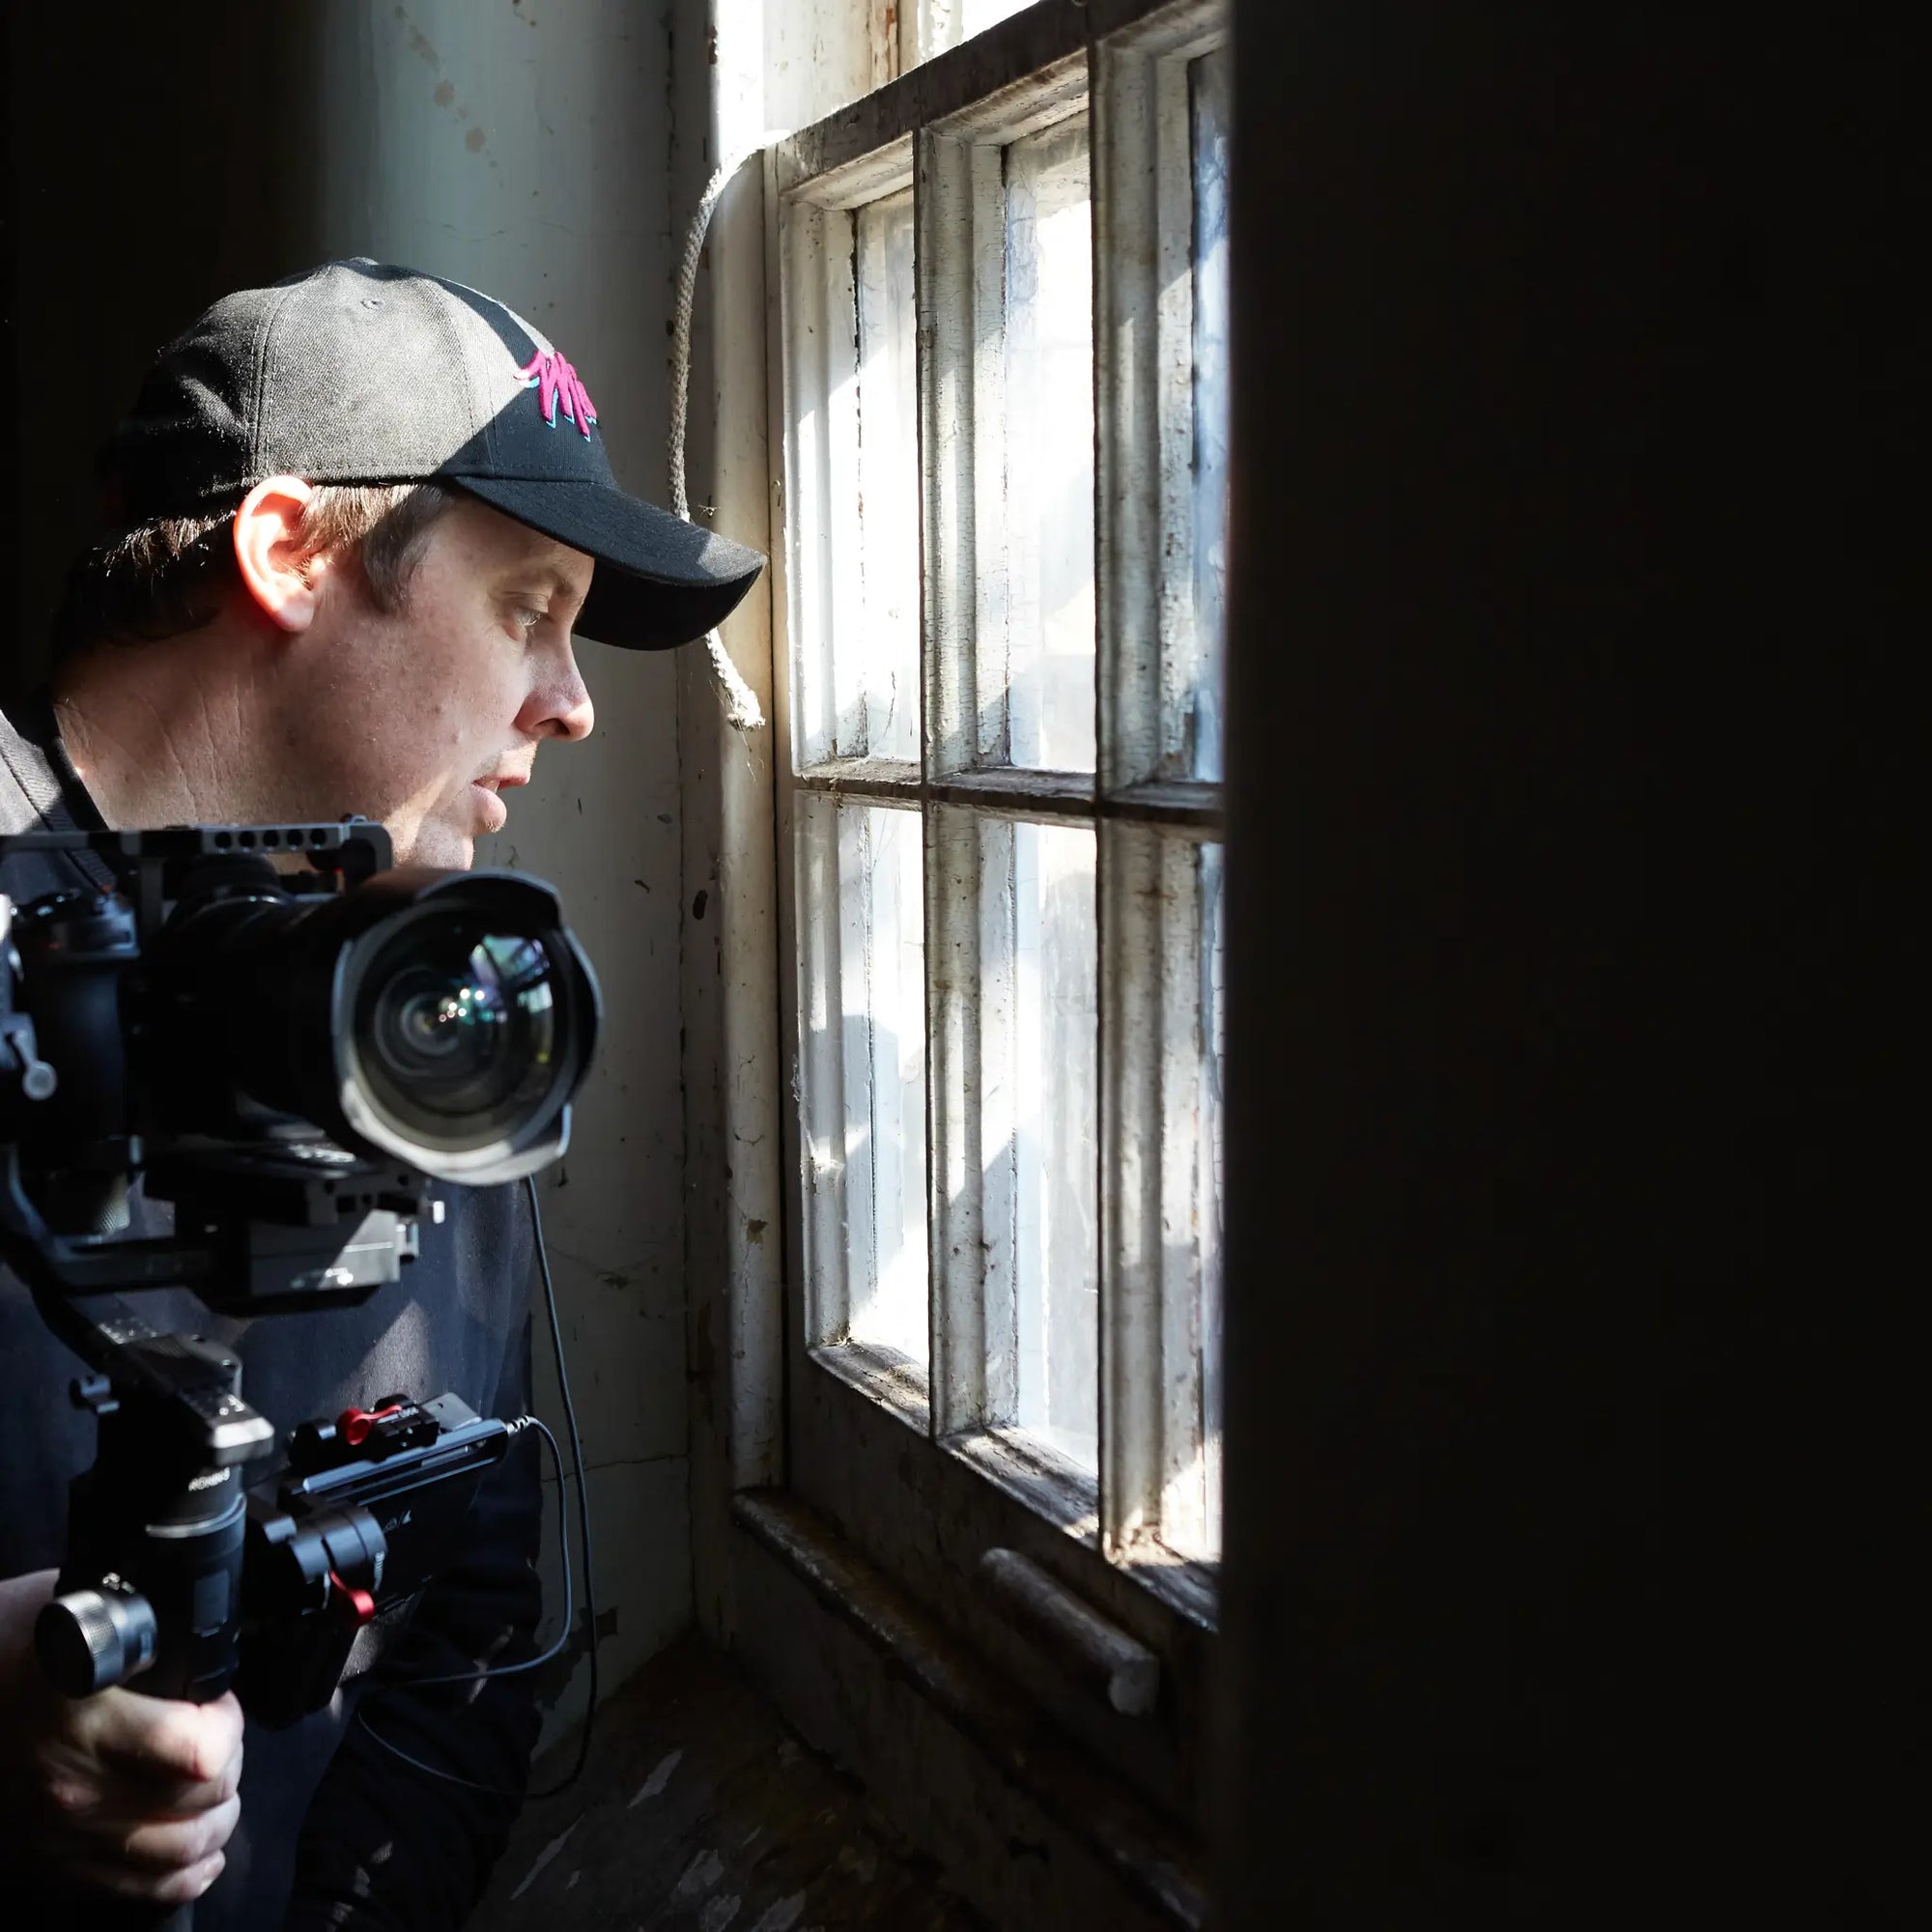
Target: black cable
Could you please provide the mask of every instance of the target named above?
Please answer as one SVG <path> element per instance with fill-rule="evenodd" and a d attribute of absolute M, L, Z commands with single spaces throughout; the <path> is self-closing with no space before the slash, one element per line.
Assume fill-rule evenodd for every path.
<path fill-rule="evenodd" d="M 589 1698 L 575 1765 L 565 1777 L 547 1789 L 528 1793 L 483 1784 L 420 1761 L 376 1731 L 358 1705 L 357 1719 L 365 1733 L 391 1754 L 424 1774 L 486 1794 L 525 1800 L 547 1799 L 570 1789 L 580 1779 L 586 1765 L 598 1697 L 598 1635 L 594 1595 L 592 1542 L 583 1452 L 569 1383 L 554 1284 L 549 1264 L 534 1177 L 526 1177 L 526 1184 L 566 1424 L 575 1468 L 588 1644 Z M 567 1531 L 562 1519 L 564 1496 L 559 1493 L 559 1537 L 562 1544 L 566 1601 L 564 1629 L 555 1643 L 540 1658 L 486 1670 L 406 1680 L 393 1687 L 371 1687 L 377 1694 L 384 1688 L 472 1682 L 532 1668 L 557 1654 L 569 1638 L 573 1606 Z M 557 1464 L 560 1492 L 566 1486 L 560 1452 L 554 1434 L 533 1416 L 526 1419 L 549 1439 Z"/>
<path fill-rule="evenodd" d="M 541 1795 L 547 1798 L 571 1787 L 581 1776 L 587 1761 L 599 1690 L 597 1620 L 594 1594 L 592 1538 L 587 1497 L 587 1476 L 579 1429 L 569 1385 L 556 1301 L 548 1259 L 534 1177 L 526 1177 L 526 1181 L 563 1406 L 576 1472 L 579 1524 L 583 1562 L 583 1578 L 589 1674 L 589 1699 L 574 1770 L 556 1786 Z"/>
<path fill-rule="evenodd" d="M 549 1443 L 559 1485 L 558 1534 L 565 1595 L 563 1618 L 557 1636 L 541 1654 L 524 1662 L 465 1672 L 405 1677 L 369 1684 L 362 1696 L 378 1696 L 388 1690 L 480 1682 L 535 1668 L 556 1657 L 566 1648 L 573 1634 L 574 1609 L 567 1516 L 562 1504 L 566 1478 L 560 1448 L 553 1432 L 540 1419 L 526 1414 L 509 1425 L 514 1433 L 527 1427 L 537 1429 Z M 423 1774 L 486 1794 L 511 1798 L 549 1797 L 568 1787 L 569 1779 L 546 1792 L 524 1793 L 476 1781 L 422 1761 L 385 1737 L 369 1722 L 366 1709 L 358 1703 L 356 1719 L 363 1731 L 384 1750 Z"/>
<path fill-rule="evenodd" d="M 574 1622 L 574 1598 L 566 1515 L 562 1507 L 566 1478 L 559 1445 L 550 1428 L 534 1415 L 525 1415 L 508 1424 L 513 1435 L 527 1427 L 537 1430 L 549 1443 L 559 1485 L 558 1539 L 564 1587 L 563 1618 L 557 1636 L 541 1654 L 518 1662 L 460 1672 L 419 1676 L 412 1675 L 394 1680 L 392 1684 L 379 1684 L 371 1689 L 412 1688 L 479 1682 L 536 1669 L 558 1655 L 568 1646 Z"/>

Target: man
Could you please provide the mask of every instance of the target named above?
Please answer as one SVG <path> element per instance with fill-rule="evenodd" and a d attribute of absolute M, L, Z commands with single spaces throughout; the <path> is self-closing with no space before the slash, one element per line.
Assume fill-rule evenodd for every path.
<path fill-rule="evenodd" d="M 0 724 L 0 830 L 372 817 L 389 827 L 398 863 L 468 867 L 476 836 L 499 829 L 543 743 L 587 736 L 593 709 L 571 648 L 573 631 L 631 648 L 663 648 L 702 636 L 741 599 L 763 559 L 617 491 L 588 394 L 566 359 L 501 304 L 457 285 L 357 260 L 224 298 L 164 352 L 106 454 L 117 529 L 75 566 L 51 692 Z M 0 1887 L 47 1913 L 98 1910 L 105 1895 L 164 1904 L 195 1899 L 197 1928 L 458 1926 L 475 1900 L 515 1812 L 537 1725 L 527 1673 L 437 1689 L 409 1683 L 533 1656 L 538 1475 L 526 1434 L 484 1483 L 460 1564 L 426 1593 L 404 1641 L 352 1680 L 330 1710 L 284 1733 L 247 1727 L 232 1696 L 203 1708 L 115 1690 L 69 1703 L 39 1679 L 30 1634 L 64 1550 L 68 1481 L 92 1460 L 92 1423 L 65 1399 L 78 1363 L 46 1333 L 18 1279 L 0 1273 Z M 283 1429 L 403 1388 L 424 1398 L 452 1389 L 481 1413 L 516 1417 L 528 1404 L 530 1230 L 514 1189 L 455 1189 L 403 1281 L 355 1311 L 219 1323 L 171 1291 L 143 1305 L 156 1325 L 213 1333 L 241 1353 L 245 1396 Z M 0 889 L 14 898 L 112 882 L 94 861 L 20 857 L 0 866 Z"/>

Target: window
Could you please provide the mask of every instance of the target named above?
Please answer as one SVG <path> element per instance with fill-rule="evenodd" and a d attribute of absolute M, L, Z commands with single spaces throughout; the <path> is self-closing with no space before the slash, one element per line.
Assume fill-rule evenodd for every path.
<path fill-rule="evenodd" d="M 893 10 L 898 22 L 900 59 L 907 68 L 950 49 L 1025 9 L 1029 0 L 906 0 Z"/>
<path fill-rule="evenodd" d="M 774 151 L 782 469 L 780 832 L 801 1197 L 794 1264 L 803 1295 L 792 1398 L 795 1481 L 933 1597 L 984 1542 L 1058 1537 L 1116 1615 L 1210 1620 L 1219 1533 L 1222 591 L 1227 432 L 1225 6 L 1212 0 L 1069 7 L 923 0 L 900 22 L 900 54 L 936 59 Z M 975 1485 L 970 1531 L 932 1498 Z"/>

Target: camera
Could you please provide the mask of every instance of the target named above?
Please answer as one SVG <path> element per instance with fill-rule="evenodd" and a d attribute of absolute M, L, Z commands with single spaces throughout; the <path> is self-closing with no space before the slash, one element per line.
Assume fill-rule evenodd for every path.
<path fill-rule="evenodd" d="M 447 1561 L 478 1481 L 507 1448 L 512 1425 L 476 1415 L 452 1394 L 417 1402 L 406 1392 L 293 1429 L 278 1476 L 251 1491 L 242 1475 L 276 1449 L 276 1431 L 242 1399 L 240 1361 L 206 1336 L 158 1333 L 138 1310 L 140 1291 L 183 1285 L 219 1314 L 312 1314 L 366 1299 L 415 1258 L 421 1217 L 442 1218 L 438 1184 L 486 1185 L 531 1177 L 566 1151 L 572 1100 L 591 1062 L 601 1011 L 596 980 L 551 888 L 518 874 L 394 868 L 384 828 L 355 818 L 333 824 L 181 827 L 131 833 L 45 832 L 0 837 L 0 854 L 66 855 L 114 881 L 0 904 L 0 1255 L 25 1281 L 43 1320 L 88 1367 L 70 1392 L 99 1421 L 97 1463 L 72 1484 L 67 1562 L 35 1635 L 55 1686 L 77 1697 L 124 1681 L 156 1695 L 210 1701 L 235 1683 L 253 1717 L 284 1724 L 327 1702 L 357 1630 L 421 1589 Z M 136 1227 L 137 1202 L 172 1203 L 172 1233 Z"/>

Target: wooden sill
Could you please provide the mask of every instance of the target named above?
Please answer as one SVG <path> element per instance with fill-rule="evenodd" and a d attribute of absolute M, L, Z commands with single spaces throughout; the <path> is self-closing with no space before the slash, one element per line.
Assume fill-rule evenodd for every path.
<path fill-rule="evenodd" d="M 817 1600 L 877 1650 L 891 1674 L 909 1685 L 986 1757 L 1003 1776 L 1096 1859 L 1143 1906 L 1183 1932 L 1203 1932 L 1209 1910 L 1200 1850 L 1057 1730 L 1008 1681 L 920 1608 L 826 1520 L 784 1491 L 740 1492 L 730 1505 L 735 1524 L 807 1586 Z"/>

